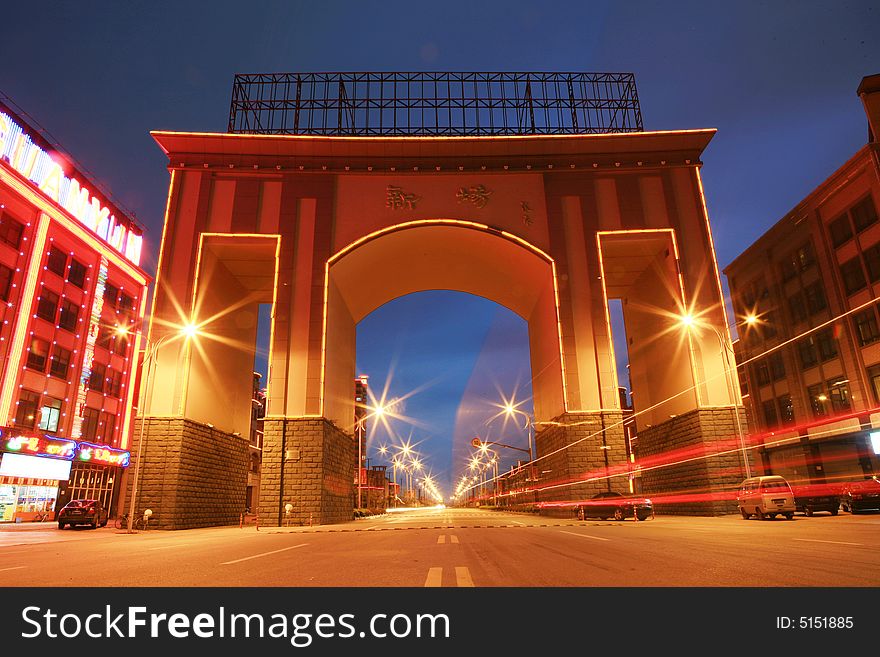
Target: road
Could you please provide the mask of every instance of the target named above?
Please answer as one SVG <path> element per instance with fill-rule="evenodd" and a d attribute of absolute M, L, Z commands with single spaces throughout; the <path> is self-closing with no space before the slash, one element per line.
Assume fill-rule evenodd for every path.
<path fill-rule="evenodd" d="M 6 526 L 0 530 L 0 582 L 5 586 L 29 586 L 316 587 L 358 586 L 363 587 L 660 587 L 799 586 L 872 587 L 880 586 L 880 513 L 798 516 L 793 520 L 746 521 L 738 516 L 698 517 L 659 516 L 650 521 L 579 521 L 469 509 L 422 509 L 363 519 L 339 525 L 283 528 L 227 527 L 168 532 L 149 531 L 132 534 L 112 528 L 59 530 L 53 525 L 25 529 Z"/>

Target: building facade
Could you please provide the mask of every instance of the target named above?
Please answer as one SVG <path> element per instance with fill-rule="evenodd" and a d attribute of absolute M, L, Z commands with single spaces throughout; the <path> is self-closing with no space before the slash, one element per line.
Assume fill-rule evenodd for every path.
<path fill-rule="evenodd" d="M 145 313 L 148 277 L 139 265 L 143 231 L 107 199 L 38 131 L 8 106 L 0 106 L 0 352 L 0 522 L 30 520 L 50 515 L 70 499 L 95 497 L 111 508 L 117 497 L 121 477 L 130 460 L 129 443 L 142 320 Z"/>
<path fill-rule="evenodd" d="M 880 308 L 877 303 L 880 292 L 880 150 L 877 139 L 880 129 L 880 74 L 864 78 L 857 91 L 868 117 L 868 142 L 725 269 L 737 318 L 740 338 L 735 345 L 739 376 L 752 434 L 751 438 L 764 474 L 780 474 L 802 484 L 835 484 L 880 474 Z"/>

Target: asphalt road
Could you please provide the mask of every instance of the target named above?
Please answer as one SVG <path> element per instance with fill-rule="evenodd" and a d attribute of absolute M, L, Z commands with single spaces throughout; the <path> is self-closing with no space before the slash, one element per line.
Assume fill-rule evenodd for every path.
<path fill-rule="evenodd" d="M 0 582 L 4 586 L 155 586 L 190 587 L 213 586 L 508 587 L 773 586 L 877 587 L 880 583 L 880 513 L 796 516 L 794 520 L 746 521 L 737 515 L 714 518 L 660 516 L 648 521 L 579 521 L 467 509 L 425 509 L 384 515 L 331 526 L 278 528 L 232 527 L 167 532 L 154 530 L 132 534 L 112 528 L 58 530 L 54 524 L 23 528 L 0 527 Z"/>

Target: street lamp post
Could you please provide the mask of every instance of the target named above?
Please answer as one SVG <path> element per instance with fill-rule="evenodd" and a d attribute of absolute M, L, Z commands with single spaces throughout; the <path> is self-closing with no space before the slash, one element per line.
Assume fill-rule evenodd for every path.
<path fill-rule="evenodd" d="M 144 431 L 147 415 L 147 400 L 150 396 L 156 359 L 159 347 L 169 338 L 175 338 L 183 336 L 187 339 L 197 334 L 198 330 L 194 325 L 188 325 L 178 332 L 167 334 L 151 345 L 145 337 L 144 363 L 146 370 L 140 393 L 139 409 L 141 413 L 141 420 L 139 430 L 138 446 L 136 454 L 137 464 L 135 468 L 135 473 L 132 485 L 132 491 L 128 514 L 127 533 L 135 533 L 133 529 L 136 507 L 143 449 L 145 437 Z M 121 333 L 128 333 L 124 329 Z"/>
<path fill-rule="evenodd" d="M 700 323 L 699 326 L 707 326 L 718 338 L 722 357 L 724 361 L 725 381 L 733 408 L 736 430 L 740 446 L 746 478 L 751 478 L 751 470 L 739 413 L 739 409 L 736 403 L 736 381 L 731 385 L 731 377 L 733 373 L 728 352 L 732 351 L 732 347 L 719 330 L 713 324 Z M 688 330 L 697 323 L 691 315 L 686 315 L 681 318 L 682 323 Z M 746 321 L 750 325 L 755 324 L 755 319 L 751 315 Z"/>
<path fill-rule="evenodd" d="M 159 339 L 153 346 L 145 339 L 146 345 L 144 355 L 145 374 L 140 393 L 139 408 L 141 415 L 138 444 L 136 455 L 137 461 L 132 487 L 132 491 L 128 514 L 127 533 L 134 533 L 133 527 L 136 509 L 136 504 L 141 466 L 144 438 L 144 429 L 146 422 L 146 400 L 151 396 L 148 388 L 152 383 L 153 368 L 157 351 L 161 344 L 172 334 L 168 334 Z"/>

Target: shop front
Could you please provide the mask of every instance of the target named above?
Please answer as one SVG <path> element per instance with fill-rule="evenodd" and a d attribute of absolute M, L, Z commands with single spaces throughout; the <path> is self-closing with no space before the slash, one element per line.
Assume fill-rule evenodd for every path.
<path fill-rule="evenodd" d="M 131 453 L 103 445 L 23 432 L 3 426 L 0 430 L 0 522 L 52 521 L 62 506 L 72 499 L 98 499 L 108 508 L 112 508 L 123 469 L 129 465 Z"/>

